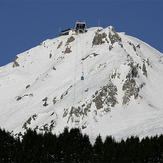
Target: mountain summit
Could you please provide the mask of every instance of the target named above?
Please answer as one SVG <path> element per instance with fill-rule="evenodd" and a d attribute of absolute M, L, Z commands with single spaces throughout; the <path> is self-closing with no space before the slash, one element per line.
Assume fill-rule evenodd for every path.
<path fill-rule="evenodd" d="M 99 133 L 103 136 L 111 135 L 118 139 L 125 138 L 133 135 L 137 135 L 141 137 L 154 135 L 162 133 L 163 127 L 163 54 L 159 52 L 147 44 L 133 37 L 129 36 L 124 33 L 117 33 L 111 25 L 105 29 L 98 27 L 89 28 L 86 33 L 78 34 L 73 34 L 62 36 L 49 40 L 44 41 L 38 46 L 16 56 L 14 62 L 0 68 L 0 126 L 12 132 L 16 135 L 21 135 L 29 128 L 35 129 L 39 132 L 44 132 L 51 131 L 58 134 L 66 127 L 70 128 L 77 127 L 81 129 L 83 133 L 87 133 L 92 138 L 96 137 Z"/>

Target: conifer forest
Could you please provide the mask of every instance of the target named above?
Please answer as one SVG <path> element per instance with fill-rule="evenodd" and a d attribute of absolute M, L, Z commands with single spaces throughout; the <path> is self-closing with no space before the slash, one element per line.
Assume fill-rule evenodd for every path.
<path fill-rule="evenodd" d="M 84 135 L 76 128 L 69 131 L 66 127 L 61 135 L 57 135 L 50 133 L 41 134 L 29 129 L 21 138 L 17 138 L 13 137 L 10 133 L 0 128 L 0 162 L 54 162 L 58 163 L 62 162 L 81 163 L 115 163 L 143 163 L 152 163 L 163 162 L 163 135 L 151 137 L 146 137 L 140 140 L 139 137 L 135 137 L 133 136 L 125 140 L 117 141 L 111 136 L 107 136 L 103 142 L 100 134 L 96 139 L 94 144 L 91 144 L 88 135 Z"/>

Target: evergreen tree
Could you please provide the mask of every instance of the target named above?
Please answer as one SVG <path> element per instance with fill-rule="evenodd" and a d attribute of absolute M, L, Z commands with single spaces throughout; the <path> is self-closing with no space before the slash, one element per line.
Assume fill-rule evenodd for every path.
<path fill-rule="evenodd" d="M 104 154 L 103 149 L 103 144 L 101 136 L 100 135 L 96 138 L 95 143 L 93 147 L 94 158 L 94 162 L 102 162 L 103 160 L 103 152 Z"/>
<path fill-rule="evenodd" d="M 114 160 L 115 154 L 115 139 L 110 136 L 107 136 L 104 142 L 104 154 L 103 161 L 106 162 L 112 162 L 110 161 Z"/>
<path fill-rule="evenodd" d="M 11 136 L 9 132 L 7 132 L 4 130 L 0 129 L 0 162 L 10 162 L 15 159 L 14 156 L 15 158 L 14 153 L 14 151 L 17 150 L 17 141 Z"/>
<path fill-rule="evenodd" d="M 58 145 L 57 137 L 56 135 L 51 133 L 52 132 L 47 132 L 49 133 L 45 133 L 43 136 L 43 142 L 42 142 L 44 149 L 44 155 L 46 155 L 45 159 L 47 160 L 45 161 L 52 162 L 53 162 L 57 160 L 57 153 L 58 147 L 57 149 Z"/>

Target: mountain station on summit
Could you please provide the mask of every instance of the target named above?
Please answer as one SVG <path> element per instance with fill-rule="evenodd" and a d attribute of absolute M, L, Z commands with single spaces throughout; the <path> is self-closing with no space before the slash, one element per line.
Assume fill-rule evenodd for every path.
<path fill-rule="evenodd" d="M 75 27 L 75 29 L 67 28 L 69 29 L 64 30 L 63 29 L 60 35 L 60 36 L 67 35 L 73 35 L 81 33 L 83 33 L 87 32 L 86 25 L 86 23 L 84 22 L 76 22 Z"/>
<path fill-rule="evenodd" d="M 87 32 L 86 27 L 86 23 L 84 22 L 76 22 L 75 31 L 77 33 L 83 33 Z"/>

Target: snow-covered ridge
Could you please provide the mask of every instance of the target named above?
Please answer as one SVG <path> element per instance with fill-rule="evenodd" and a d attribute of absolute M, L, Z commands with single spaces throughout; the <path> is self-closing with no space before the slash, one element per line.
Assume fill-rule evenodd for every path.
<path fill-rule="evenodd" d="M 85 34 L 62 36 L 42 42 L 40 45 L 16 56 L 14 62 L 0 68 L 0 112 L 0 126 L 16 134 L 22 134 L 29 128 L 35 129 L 39 132 L 51 131 L 57 133 L 61 132 L 66 126 L 70 128 L 75 127 L 79 127 L 83 132 L 88 134 L 92 137 L 98 136 L 99 132 L 102 136 L 113 135 L 118 139 L 127 137 L 131 135 L 138 135 L 142 137 L 147 135 L 160 134 L 163 127 L 162 123 L 163 115 L 163 87 L 162 83 L 163 79 L 163 55 L 145 43 L 124 33 L 117 33 L 111 25 L 105 29 L 96 27 L 90 28 Z M 80 80 L 82 76 L 85 80 Z"/>

